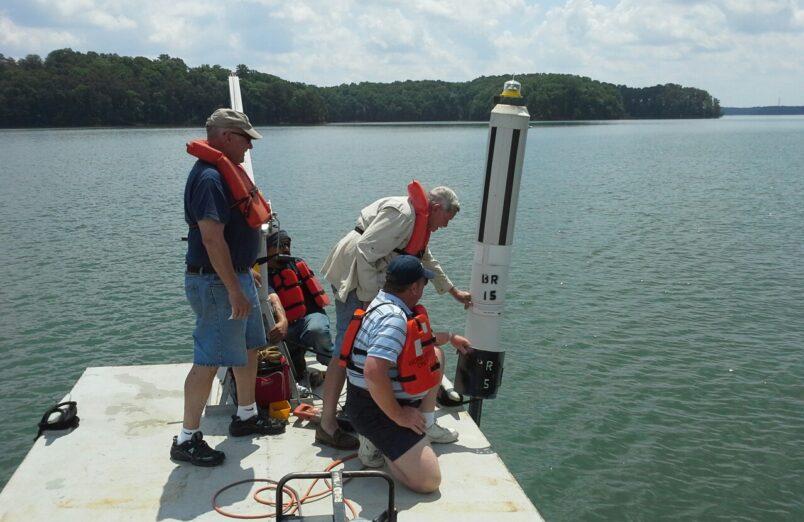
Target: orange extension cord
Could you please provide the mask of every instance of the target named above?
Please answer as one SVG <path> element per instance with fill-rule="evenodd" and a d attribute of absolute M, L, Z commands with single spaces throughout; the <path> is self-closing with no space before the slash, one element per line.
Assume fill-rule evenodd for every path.
<path fill-rule="evenodd" d="M 260 493 L 267 491 L 275 491 L 278 482 L 270 479 L 246 479 L 225 486 L 217 491 L 212 497 L 212 506 L 215 511 L 224 516 L 237 519 L 255 519 L 276 517 L 276 511 L 265 514 L 249 515 L 243 515 L 227 512 L 218 505 L 217 500 L 219 495 L 230 488 L 247 483 L 264 482 L 270 484 L 255 491 L 252 497 L 258 503 L 276 508 L 275 502 L 259 498 Z M 300 498 L 297 492 L 291 488 L 285 486 L 283 491 L 289 495 L 290 499 L 282 508 L 282 513 L 290 515 L 296 513 L 303 503 L 320 499 L 332 493 L 332 487 L 329 481 L 325 479 L 314 479 L 304 496 Z M 326 467 L 324 471 L 330 471 L 337 466 L 356 457 L 358 454 L 352 454 L 341 459 L 334 461 Z M 326 487 L 323 491 L 313 494 L 312 491 L 319 480 L 323 480 Z M 344 498 L 344 502 L 349 509 L 353 517 L 357 517 L 357 512 L 354 506 L 348 499 Z"/>

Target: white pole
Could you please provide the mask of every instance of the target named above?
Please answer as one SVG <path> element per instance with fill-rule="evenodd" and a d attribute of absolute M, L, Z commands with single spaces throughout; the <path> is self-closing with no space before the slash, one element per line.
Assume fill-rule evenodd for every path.
<path fill-rule="evenodd" d="M 268 277 L 266 263 L 261 263 L 260 272 L 263 283 L 258 289 L 258 293 L 263 317 L 267 330 L 272 329 L 276 324 L 273 315 L 273 310 L 267 295 Z M 233 71 L 229 77 L 229 89 L 231 108 L 244 113 L 239 78 Z M 285 343 L 282 341 L 277 345 L 285 357 L 290 367 L 290 371 L 293 381 L 290 386 L 291 390 L 291 404 L 296 407 L 300 402 L 299 392 L 296 386 L 296 378 L 288 349 Z M 261 226 L 261 237 L 258 257 L 263 258 L 267 255 L 266 239 L 272 230 L 273 221 Z M 250 150 L 247 149 L 242 166 L 254 183 L 254 178 Z"/>
<path fill-rule="evenodd" d="M 506 83 L 498 102 L 491 112 L 482 204 L 474 255 L 471 282 L 472 306 L 467 313 L 465 333 L 477 350 L 459 359 L 455 385 L 458 392 L 477 398 L 494 398 L 502 379 L 504 352 L 500 344 L 502 317 L 509 271 L 519 190 L 530 116 L 521 98 L 519 82 L 512 80 Z M 471 403 L 477 407 L 475 421 L 479 424 L 480 402 Z"/>
<path fill-rule="evenodd" d="M 241 94 L 239 78 L 233 71 L 229 77 L 229 90 L 230 94 L 231 108 L 240 112 L 244 112 Z M 247 150 L 242 165 L 252 182 L 254 182 L 254 177 L 252 164 L 250 150 Z"/>

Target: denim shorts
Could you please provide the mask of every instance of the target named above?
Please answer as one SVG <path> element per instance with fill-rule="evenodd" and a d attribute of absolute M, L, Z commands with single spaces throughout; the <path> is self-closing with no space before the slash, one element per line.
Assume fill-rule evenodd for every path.
<path fill-rule="evenodd" d="M 247 318 L 239 320 L 229 320 L 232 312 L 227 290 L 220 278 L 215 274 L 185 274 L 185 289 L 187 298 L 196 316 L 196 325 L 193 333 L 194 347 L 194 363 L 201 366 L 220 367 L 245 367 L 247 363 L 247 349 L 260 348 L 267 344 L 266 335 L 256 288 L 251 271 L 236 274 L 243 290 L 251 305 L 251 312 Z"/>
<path fill-rule="evenodd" d="M 395 461 L 425 438 L 424 434 L 420 435 L 408 428 L 400 426 L 389 418 L 385 414 L 375 402 L 368 391 L 347 382 L 347 396 L 345 410 L 350 422 L 356 431 L 367 438 L 391 461 Z M 414 400 L 396 399 L 400 404 L 418 408 L 422 400 Z"/>

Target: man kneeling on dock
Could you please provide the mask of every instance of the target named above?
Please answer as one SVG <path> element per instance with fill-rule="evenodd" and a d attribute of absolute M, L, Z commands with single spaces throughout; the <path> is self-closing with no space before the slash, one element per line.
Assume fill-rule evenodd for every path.
<path fill-rule="evenodd" d="M 418 305 L 427 283 L 435 274 L 424 267 L 417 257 L 402 254 L 394 258 L 387 267 L 385 285 L 363 314 L 356 313 L 346 333 L 341 353 L 341 363 L 347 366 L 348 378 L 346 412 L 360 439 L 359 459 L 368 467 L 380 467 L 387 461 L 391 473 L 405 485 L 416 492 L 428 493 L 438 489 L 441 479 L 437 457 L 425 432 L 433 425 L 438 426 L 441 441 L 457 440 L 458 434 L 452 430 L 435 425 L 435 404 L 444 364 L 443 352 L 437 346 L 449 342 L 463 354 L 471 348 L 469 339 L 447 332 L 432 333 L 425 308 Z"/>

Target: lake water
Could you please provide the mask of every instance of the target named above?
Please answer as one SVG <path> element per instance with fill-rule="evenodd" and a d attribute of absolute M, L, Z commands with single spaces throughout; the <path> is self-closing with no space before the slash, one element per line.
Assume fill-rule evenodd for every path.
<path fill-rule="evenodd" d="M 482 426 L 489 439 L 547 521 L 804 520 L 804 117 L 729 117 L 702 121 L 646 121 L 534 126 L 529 132 L 504 324 L 505 376 L 497 399 L 484 404 Z M 1 419 L 0 485 L 4 485 L 29 448 L 42 412 L 71 388 L 86 366 L 189 362 L 193 317 L 183 294 L 183 186 L 191 162 L 182 145 L 202 129 L 108 130 L 0 131 L 0 222 L 0 350 L 7 363 L 0 367 Z M 292 233 L 294 252 L 319 269 L 330 247 L 353 226 L 358 210 L 378 197 L 403 193 L 412 176 L 430 187 L 441 183 L 455 188 L 462 200 L 462 211 L 447 229 L 434 235 L 430 248 L 459 287 L 468 287 L 484 170 L 487 126 L 442 124 L 264 128 L 253 152 L 258 185 L 269 195 L 284 227 Z M 463 330 L 465 313 L 450 297 L 425 296 L 435 326 Z"/>

